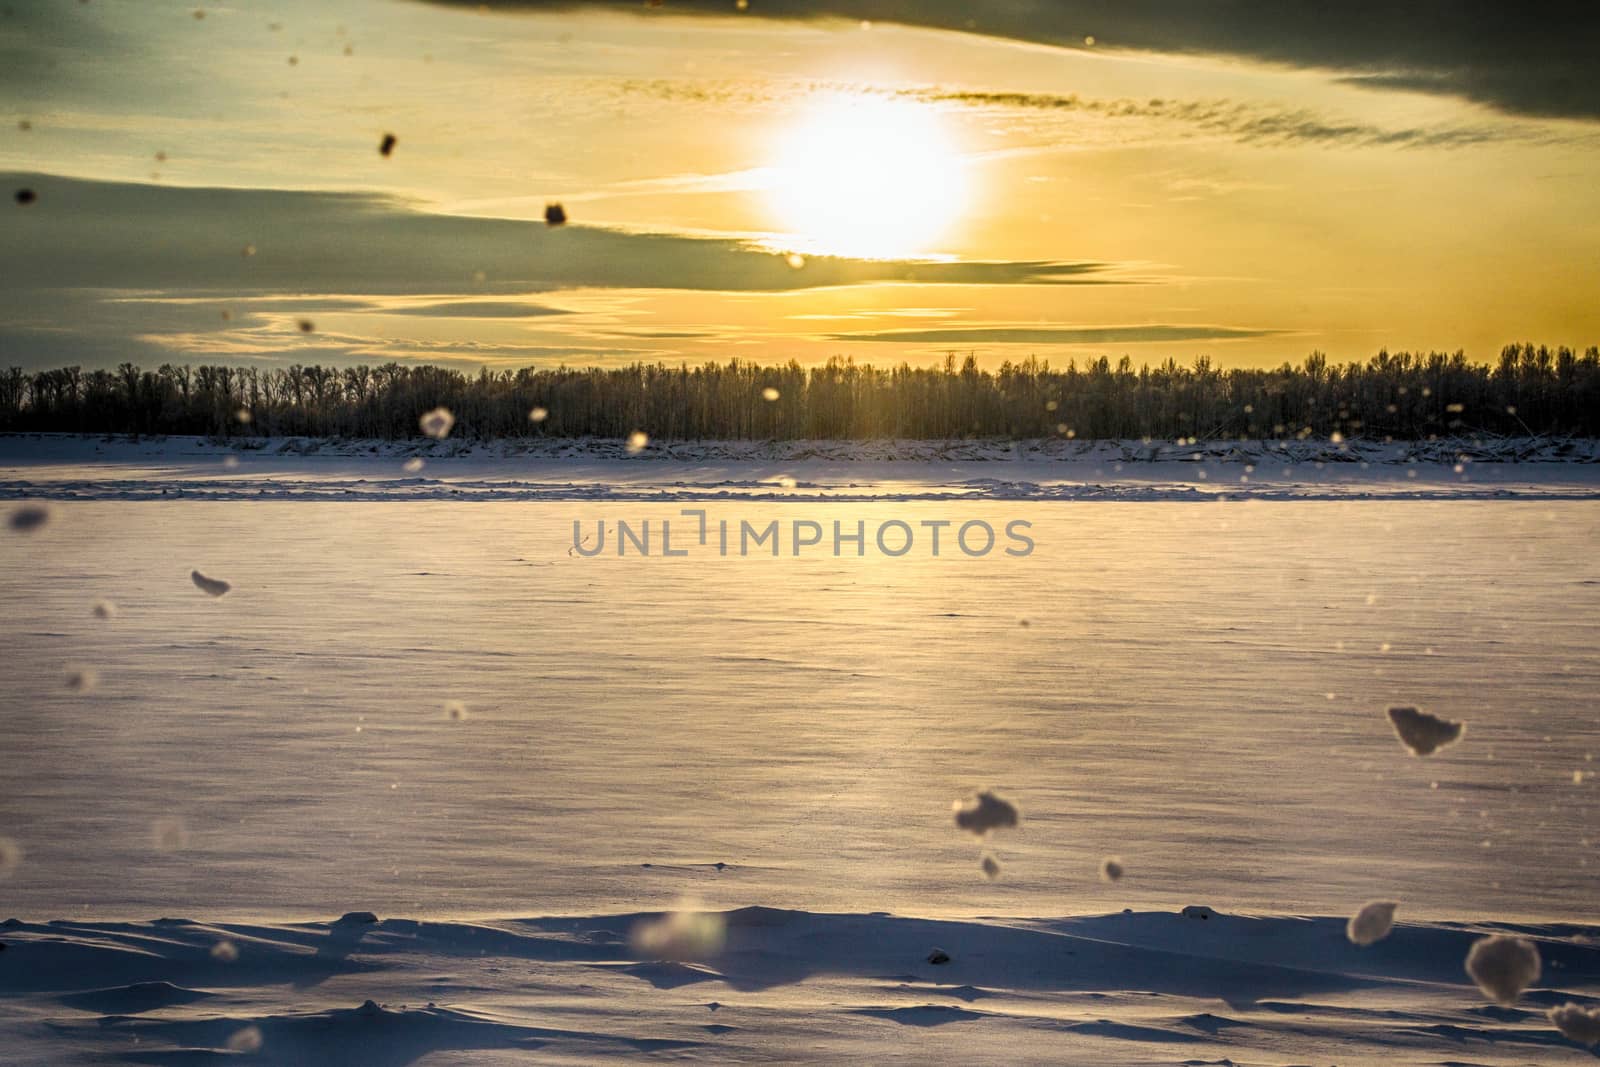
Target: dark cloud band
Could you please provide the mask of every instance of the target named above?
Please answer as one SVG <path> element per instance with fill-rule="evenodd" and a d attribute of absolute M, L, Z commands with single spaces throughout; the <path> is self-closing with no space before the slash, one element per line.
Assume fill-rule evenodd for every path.
<path fill-rule="evenodd" d="M 37 203 L 11 211 L 0 237 L 0 286 L 15 289 L 78 288 L 255 293 L 347 294 L 471 293 L 475 277 L 487 291 L 524 293 L 579 288 L 675 289 L 713 291 L 777 292 L 881 282 L 932 284 L 1104 284 L 1111 265 L 1099 262 L 890 260 L 808 257 L 796 268 L 786 256 L 737 240 L 625 232 L 571 225 L 556 229 L 537 222 L 431 214 L 403 201 L 377 195 L 252 189 L 187 188 L 89 181 L 38 175 L 5 174 L 0 183 L 35 190 Z M 448 307 L 416 313 L 450 314 Z"/>
<path fill-rule="evenodd" d="M 1600 7 L 1591 0 L 1405 0 L 1051 0 L 755 0 L 747 15 L 789 19 L 829 17 L 890 22 L 1082 48 L 1091 36 L 1100 48 L 1230 56 L 1342 73 L 1358 84 L 1461 96 L 1508 112 L 1549 117 L 1600 119 L 1600 80 L 1593 76 L 1595 56 L 1600 54 Z M 436 3 L 510 10 L 556 11 L 590 7 L 640 11 L 639 0 L 431 0 Z M 649 13 L 731 14 L 729 0 L 670 0 Z"/>

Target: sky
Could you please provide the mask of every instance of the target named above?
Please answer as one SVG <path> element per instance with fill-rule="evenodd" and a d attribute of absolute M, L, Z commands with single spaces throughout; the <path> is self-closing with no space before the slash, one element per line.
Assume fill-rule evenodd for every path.
<path fill-rule="evenodd" d="M 139 0 L 0 0 L 0 366 L 430 362 L 468 368 L 743 360 L 927 365 L 972 353 L 988 368 L 1034 356 L 1057 365 L 1099 357 L 1272 367 L 1319 350 L 1341 361 L 1393 350 L 1462 350 L 1484 361 L 1518 340 L 1582 347 L 1600 342 L 1600 85 L 1589 66 L 1600 49 L 1600 17 L 1579 4 L 1266 0 L 807 0 L 455 3 L 420 0 L 304 0 L 226 5 Z M 568 223 L 546 226 L 547 204 L 561 203 Z"/>

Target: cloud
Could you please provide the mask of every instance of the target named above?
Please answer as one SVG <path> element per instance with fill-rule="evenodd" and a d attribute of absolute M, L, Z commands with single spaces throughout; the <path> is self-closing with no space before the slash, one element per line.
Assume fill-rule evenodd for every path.
<path fill-rule="evenodd" d="M 0 347 L 11 362 L 33 366 L 163 361 L 176 355 L 252 359 L 277 356 L 337 363 L 356 358 L 599 359 L 663 353 L 628 340 L 695 340 L 686 328 L 655 339 L 639 332 L 582 333 L 583 315 L 511 297 L 574 289 L 726 291 L 769 294 L 887 282 L 966 285 L 1045 285 L 1122 284 L 1111 263 L 1060 261 L 871 260 L 812 255 L 799 270 L 773 250 L 738 238 L 624 232 L 574 224 L 554 230 L 539 222 L 434 214 L 419 204 L 376 194 L 160 186 L 13 173 L 0 175 L 0 187 L 33 187 L 37 202 L 9 211 L 0 235 Z M 437 340 L 423 320 L 453 317 L 503 325 L 496 340 Z M 311 335 L 299 334 L 296 318 L 316 311 L 344 316 Z M 399 316 L 367 334 L 352 324 L 364 317 Z M 549 325 L 540 337 L 527 337 L 522 319 Z M 415 332 L 394 324 L 415 319 Z"/>
<path fill-rule="evenodd" d="M 655 288 L 712 291 L 780 292 L 881 282 L 1002 285 L 1104 283 L 1111 263 L 1046 261 L 872 260 L 812 255 L 796 270 L 783 256 L 740 239 L 617 231 L 572 224 L 558 229 L 530 221 L 431 214 L 407 201 L 374 194 L 159 186 L 12 173 L 0 175 L 0 185 L 34 188 L 39 201 L 11 214 L 0 236 L 0 286 L 29 289 L 84 288 L 254 294 L 435 294 L 459 291 L 480 277 L 492 290 L 530 292 L 580 288 Z"/>
<path fill-rule="evenodd" d="M 1550 142 L 1562 139 L 1548 131 L 1534 132 L 1505 123 L 1451 124 L 1394 127 L 1344 119 L 1313 110 L 1223 99 L 1107 98 L 1068 93 L 993 91 L 928 86 L 894 89 L 849 83 L 721 81 L 656 79 L 628 81 L 619 87 L 624 94 L 726 107 L 759 107 L 809 94 L 877 95 L 995 112 L 1090 116 L 1112 120 L 1140 120 L 1181 125 L 1246 144 L 1264 146 L 1305 145 L 1348 147 L 1454 148 L 1504 141 Z M 679 192 L 763 188 L 770 182 L 769 172 L 760 169 L 710 175 L 692 174 L 639 182 L 610 184 L 596 198 L 648 188 L 654 191 Z"/>
<path fill-rule="evenodd" d="M 831 334 L 827 339 L 839 341 L 967 345 L 972 344 L 1024 344 L 1039 345 L 1149 343 L 1172 341 L 1222 340 L 1271 336 L 1282 331 L 1220 326 L 1155 324 L 1151 325 L 1096 327 L 987 327 L 932 329 L 913 329 Z"/>
<path fill-rule="evenodd" d="M 825 17 L 900 23 L 1066 47 L 1108 49 L 1223 56 L 1341 73 L 1357 85 L 1459 96 L 1514 114 L 1600 119 L 1600 80 L 1592 76 L 1593 56 L 1600 52 L 1600 21 L 1588 0 L 1530 0 L 1522 4 L 1462 3 L 1457 0 L 1344 0 L 1230 0 L 1205 4 L 1187 0 L 1051 0 L 989 0 L 981 5 L 965 0 L 764 0 L 751 4 L 746 16 L 804 20 Z M 635 0 L 436 0 L 454 6 L 540 11 L 604 8 L 640 11 Z M 649 14 L 730 14 L 728 0 L 674 0 Z"/>
<path fill-rule="evenodd" d="M 904 90 L 899 94 L 934 103 L 951 103 L 978 108 L 1052 112 L 1074 112 L 1114 118 L 1134 118 L 1182 123 L 1247 144 L 1270 145 L 1305 144 L 1358 147 L 1418 147 L 1451 148 L 1526 137 L 1523 132 L 1502 127 L 1472 126 L 1383 127 L 1375 124 L 1334 119 L 1308 109 L 1288 109 L 1224 100 L 1111 99 L 1052 94 L 933 90 Z"/>
<path fill-rule="evenodd" d="M 485 319 L 508 318 L 528 318 L 571 314 L 565 310 L 527 303 L 492 301 L 452 301 L 420 305 L 406 305 L 390 306 L 383 309 L 385 313 L 412 316 Z"/>

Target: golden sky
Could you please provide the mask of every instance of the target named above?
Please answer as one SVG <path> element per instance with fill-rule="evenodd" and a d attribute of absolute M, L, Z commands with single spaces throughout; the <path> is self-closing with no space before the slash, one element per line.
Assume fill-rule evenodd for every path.
<path fill-rule="evenodd" d="M 1067 0 L 1042 23 L 1020 19 L 1038 5 L 872 2 L 570 7 L 563 4 L 473 5 L 387 0 L 220 5 L 137 0 L 13 0 L 0 19 L 0 171 L 34 203 L 5 202 L 0 241 L 0 365 L 418 361 L 495 366 L 702 360 L 929 362 L 973 351 L 986 366 L 1036 355 L 1058 363 L 1102 355 L 1272 365 L 1320 349 L 1341 360 L 1388 349 L 1463 349 L 1484 360 L 1514 340 L 1581 346 L 1600 342 L 1600 110 L 1563 88 L 1564 40 L 1589 41 L 1593 27 L 1518 29 L 1489 64 L 1468 29 L 1438 41 L 1413 24 L 1370 27 L 1381 48 L 1364 52 L 1360 28 L 1288 19 L 1260 28 L 1192 24 L 1144 0 L 1121 22 Z M 571 222 L 556 230 L 541 221 L 547 202 L 562 202 Z"/>

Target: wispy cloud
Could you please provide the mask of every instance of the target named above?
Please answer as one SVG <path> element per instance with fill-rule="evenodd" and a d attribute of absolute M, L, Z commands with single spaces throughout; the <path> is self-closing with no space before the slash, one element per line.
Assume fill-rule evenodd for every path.
<path fill-rule="evenodd" d="M 1457 148 L 1499 142 L 1593 141 L 1594 135 L 1513 124 L 1505 121 L 1464 124 L 1389 125 L 1349 119 L 1308 108 L 1216 98 L 1192 99 L 1097 97 L 1073 93 L 1040 93 L 929 86 L 895 88 L 839 82 L 705 81 L 682 79 L 656 79 L 623 82 L 620 91 L 666 100 L 727 107 L 764 107 L 777 102 L 789 105 L 801 97 L 845 94 L 888 96 L 997 114 L 1076 116 L 1113 121 L 1126 120 L 1186 129 L 1250 145 L 1323 145 L 1329 147 Z M 688 175 L 610 186 L 595 197 L 633 191 L 675 192 L 761 189 L 770 181 L 769 173 L 755 169 L 714 175 Z"/>
<path fill-rule="evenodd" d="M 831 340 L 857 342 L 890 342 L 956 346 L 991 344 L 1058 345 L 1143 343 L 1242 339 L 1272 336 L 1283 332 L 1276 330 L 1221 326 L 1155 324 L 1147 325 L 1081 327 L 975 327 L 932 329 L 907 329 L 867 332 L 829 334 Z"/>
<path fill-rule="evenodd" d="M 1305 144 L 1431 148 L 1453 148 L 1499 141 L 1529 139 L 1527 132 L 1504 125 L 1386 127 L 1371 123 L 1336 119 L 1305 108 L 1287 108 L 1219 99 L 1185 100 L 1082 97 L 1076 94 L 1048 94 L 927 89 L 908 89 L 898 94 L 927 102 L 953 104 L 990 110 L 1089 114 L 1115 119 L 1140 119 L 1181 124 L 1247 144 L 1270 145 Z"/>
<path fill-rule="evenodd" d="M 570 314 L 566 310 L 546 306 L 512 301 L 483 301 L 461 300 L 414 305 L 400 304 L 384 307 L 385 313 L 410 316 L 475 319 L 521 319 Z"/>

